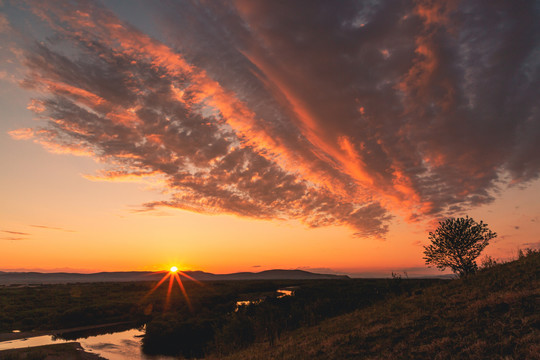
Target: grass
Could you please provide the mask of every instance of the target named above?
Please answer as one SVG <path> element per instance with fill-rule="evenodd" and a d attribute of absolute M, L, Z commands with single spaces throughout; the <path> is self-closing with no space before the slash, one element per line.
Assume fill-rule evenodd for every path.
<path fill-rule="evenodd" d="M 540 312 L 538 307 L 540 296 L 539 276 L 540 268 L 540 252 L 533 251 L 515 261 L 490 267 L 472 276 L 439 284 L 391 299 L 345 315 L 329 319 L 316 326 L 302 328 L 285 334 L 271 347 L 268 342 L 258 343 L 244 350 L 230 355 L 229 359 L 446 359 L 540 359 Z"/>

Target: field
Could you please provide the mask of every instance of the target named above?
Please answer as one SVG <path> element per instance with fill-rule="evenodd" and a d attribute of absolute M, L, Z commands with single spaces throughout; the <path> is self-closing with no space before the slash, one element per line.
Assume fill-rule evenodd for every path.
<path fill-rule="evenodd" d="M 183 282 L 190 300 L 188 304 L 178 286 L 173 286 L 168 303 L 166 283 L 149 295 L 155 283 L 104 283 L 26 287 L 9 286 L 0 288 L 0 332 L 7 333 L 15 329 L 23 331 L 41 331 L 113 323 L 126 323 L 120 326 L 147 325 L 142 347 L 146 353 L 178 355 L 188 358 L 197 357 L 243 359 L 300 359 L 309 358 L 326 359 L 349 358 L 370 359 L 393 358 L 432 359 L 436 358 L 535 359 L 540 352 L 539 280 L 540 252 L 531 252 L 516 261 L 504 264 L 491 264 L 476 275 L 454 280 L 434 280 L 407 279 L 398 276 L 388 279 L 257 281 Z M 279 297 L 276 289 L 293 288 L 294 296 Z M 237 307 L 237 301 L 253 301 L 251 305 Z"/>

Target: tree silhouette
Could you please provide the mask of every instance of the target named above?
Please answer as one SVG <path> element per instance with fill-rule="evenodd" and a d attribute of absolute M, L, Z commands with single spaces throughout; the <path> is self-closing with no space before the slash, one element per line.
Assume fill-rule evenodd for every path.
<path fill-rule="evenodd" d="M 496 237 L 497 234 L 488 229 L 487 225 L 482 222 L 477 223 L 471 218 L 467 217 L 463 218 L 450 218 L 439 223 L 439 227 L 435 231 L 429 233 L 430 245 L 424 247 L 424 258 L 428 266 L 435 265 L 439 270 L 444 270 L 448 267 L 455 273 L 461 277 L 476 272 L 478 267 L 475 260 L 487 245 L 491 239 Z"/>

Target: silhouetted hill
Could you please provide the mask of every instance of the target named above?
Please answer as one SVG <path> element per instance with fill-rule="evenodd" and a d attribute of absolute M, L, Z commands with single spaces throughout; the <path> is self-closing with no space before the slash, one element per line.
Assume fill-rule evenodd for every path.
<path fill-rule="evenodd" d="M 164 276 L 165 272 L 156 273 L 150 272 L 102 272 L 89 274 L 71 273 L 60 272 L 56 273 L 22 272 L 0 272 L 0 284 L 4 285 L 15 284 L 44 284 L 67 283 L 106 282 L 156 281 L 160 280 Z M 349 277 L 345 275 L 333 275 L 313 273 L 301 270 L 269 270 L 256 273 L 250 272 L 243 272 L 227 274 L 214 274 L 201 271 L 186 271 L 185 274 L 199 281 L 236 280 L 290 280 L 335 279 L 348 279 Z"/>
<path fill-rule="evenodd" d="M 281 339 L 270 347 L 269 342 L 256 344 L 242 351 L 231 354 L 229 359 L 539 359 L 540 329 L 540 252 L 533 251 L 515 261 L 490 267 L 479 272 L 475 275 L 438 284 L 409 294 L 404 294 L 345 315 L 329 319 L 316 326 L 302 328 L 286 334 L 282 334 Z M 401 279 L 393 279 L 395 286 L 399 287 Z"/>
<path fill-rule="evenodd" d="M 334 275 L 313 273 L 301 270 L 268 270 L 256 273 L 246 272 L 222 275 L 216 275 L 222 280 L 280 280 L 284 279 L 299 280 L 324 279 L 348 279 L 349 277 L 345 275 Z"/>

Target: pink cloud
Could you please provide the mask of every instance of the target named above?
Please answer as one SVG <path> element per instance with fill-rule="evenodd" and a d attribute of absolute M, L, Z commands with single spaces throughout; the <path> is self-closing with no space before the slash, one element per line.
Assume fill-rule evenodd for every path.
<path fill-rule="evenodd" d="M 533 71 L 538 40 L 532 34 L 537 22 L 530 1 L 521 7 L 498 3 L 491 12 L 480 3 L 434 2 L 344 2 L 332 7 L 320 2 L 307 7 L 301 2 L 238 1 L 229 3 L 186 3 L 160 4 L 149 7 L 165 34 L 160 41 L 119 19 L 113 12 L 94 3 L 53 5 L 38 3 L 31 10 L 70 46 L 70 52 L 62 52 L 51 42 L 36 43 L 25 52 L 28 75 L 23 85 L 45 94 L 28 106 L 40 116 L 43 126 L 9 132 L 14 139 L 32 139 L 54 152 L 92 156 L 107 164 L 107 170 L 88 179 L 118 181 L 157 178 L 171 198 L 143 205 L 143 210 L 166 206 L 207 213 L 228 213 L 263 219 L 298 219 L 310 226 L 346 225 L 360 236 L 383 236 L 394 213 L 411 221 L 432 220 L 492 201 L 505 175 L 514 183 L 525 183 L 539 177 L 538 142 L 538 75 Z M 500 20 L 496 12 L 507 14 Z"/>

